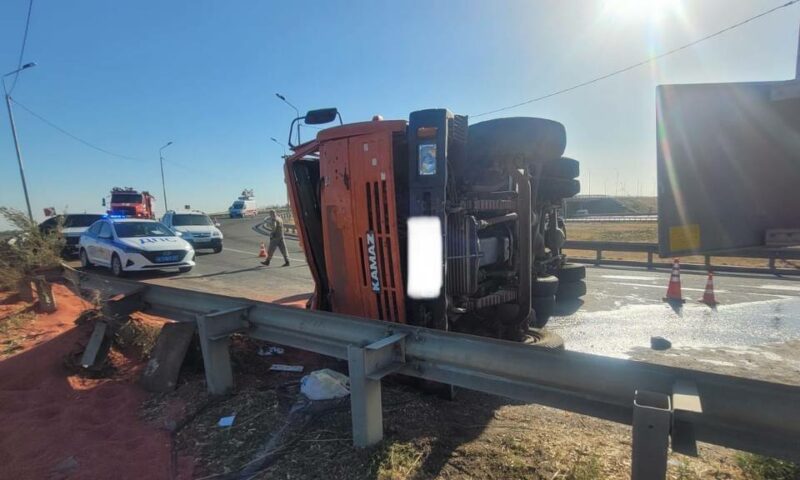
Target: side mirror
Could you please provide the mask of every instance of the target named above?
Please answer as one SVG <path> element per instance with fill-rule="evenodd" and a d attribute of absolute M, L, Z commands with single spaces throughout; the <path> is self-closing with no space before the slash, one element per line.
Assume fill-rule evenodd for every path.
<path fill-rule="evenodd" d="M 106 204 L 106 200 L 107 199 L 103 198 L 101 200 L 102 207 L 103 205 L 105 208 Z"/>
<path fill-rule="evenodd" d="M 325 109 L 320 109 L 308 111 L 304 119 L 305 124 L 314 125 L 329 123 L 335 120 L 339 114 L 337 108 L 323 108 Z"/>
<path fill-rule="evenodd" d="M 221 228 L 221 224 L 219 222 L 215 222 L 214 224 L 216 228 Z"/>
<path fill-rule="evenodd" d="M 175 231 L 176 236 L 181 237 L 183 236 L 182 232 L 178 231 Z"/>

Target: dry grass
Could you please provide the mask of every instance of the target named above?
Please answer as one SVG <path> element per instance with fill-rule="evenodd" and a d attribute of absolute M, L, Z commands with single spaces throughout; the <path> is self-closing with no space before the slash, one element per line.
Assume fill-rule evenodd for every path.
<path fill-rule="evenodd" d="M 28 311 L 21 311 L 0 319 L 0 358 L 10 355 L 23 348 L 22 341 L 25 340 L 24 331 L 24 327 L 35 320 L 36 316 L 34 312 Z"/>
<path fill-rule="evenodd" d="M 601 222 L 576 222 L 567 224 L 568 240 L 620 242 L 637 242 L 658 243 L 657 223 L 651 222 L 607 223 Z M 768 259 L 735 257 L 712 257 L 712 265 L 768 268 Z M 610 252 L 603 252 L 603 258 L 607 260 L 647 261 L 647 253 L 627 252 Z M 570 250 L 565 253 L 574 258 L 596 258 L 596 252 L 587 250 Z M 702 256 L 681 257 L 681 263 L 688 264 L 704 264 L 706 259 Z M 779 260 L 775 262 L 777 268 L 795 268 L 794 266 Z M 668 262 L 672 259 L 661 259 L 655 256 L 654 261 Z"/>
<path fill-rule="evenodd" d="M 15 227 L 15 236 L 13 242 L 5 241 L 0 242 L 0 289 L 7 289 L 12 290 L 18 287 L 18 282 L 38 269 L 58 266 L 61 260 L 60 254 L 64 244 L 63 240 L 57 232 L 46 234 L 41 233 L 37 224 L 29 219 L 23 212 L 5 207 L 0 207 L 0 216 L 4 217 L 6 221 Z"/>
<path fill-rule="evenodd" d="M 121 349 L 133 351 L 140 359 L 147 359 L 155 345 L 163 323 L 154 323 L 133 317 L 127 322 L 121 326 L 116 335 L 115 341 Z"/>

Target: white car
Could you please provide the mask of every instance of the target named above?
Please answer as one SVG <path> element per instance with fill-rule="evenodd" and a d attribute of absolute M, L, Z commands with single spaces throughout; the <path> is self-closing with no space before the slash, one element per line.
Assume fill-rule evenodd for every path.
<path fill-rule="evenodd" d="M 95 265 L 109 267 L 115 276 L 122 276 L 127 272 L 177 268 L 181 273 L 190 271 L 195 264 L 195 252 L 191 244 L 184 240 L 173 231 L 161 223 L 154 220 L 131 218 L 115 218 L 109 217 L 95 222 L 81 237 L 79 243 L 79 255 L 82 267 L 86 268 Z"/>
<path fill-rule="evenodd" d="M 104 214 L 85 214 L 67 214 L 54 216 L 49 218 L 40 224 L 39 228 L 42 233 L 51 233 L 61 226 L 60 233 L 63 237 L 65 244 L 62 254 L 64 256 L 73 256 L 78 254 L 78 247 L 80 236 L 95 222 L 100 219 L 104 218 Z"/>
<path fill-rule="evenodd" d="M 195 250 L 204 249 L 211 249 L 216 253 L 222 252 L 223 246 L 223 235 L 219 228 L 219 224 L 212 220 L 209 216 L 202 212 L 194 210 L 181 212 L 168 211 L 161 220 L 163 224 L 180 234 L 182 238 L 191 244 Z"/>

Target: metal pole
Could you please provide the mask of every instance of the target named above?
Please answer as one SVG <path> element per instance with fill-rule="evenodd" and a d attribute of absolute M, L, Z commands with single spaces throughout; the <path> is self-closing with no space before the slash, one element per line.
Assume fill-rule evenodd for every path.
<path fill-rule="evenodd" d="M 11 99 L 10 95 L 6 93 L 5 98 L 14 142 L 23 189 L 25 198 L 28 215 L 31 222 L 33 222 L 33 218 L 26 181 L 21 153 L 16 130 L 11 104 Z M 3 86 L 5 92 L 5 83 L 3 78 Z"/>
<path fill-rule="evenodd" d="M 160 163 L 161 174 L 162 180 L 162 186 L 164 198 L 165 214 L 168 210 L 167 195 L 166 193 L 165 180 L 163 164 L 163 150 L 169 146 L 174 142 L 171 141 L 159 149 Z"/>
<path fill-rule="evenodd" d="M 298 118 L 300 118 L 299 110 L 282 95 L 276 92 L 276 96 L 285 103 L 295 110 L 297 119 Z M 298 123 L 297 136 L 297 140 L 299 146 L 301 144 L 300 133 L 300 126 Z"/>
<path fill-rule="evenodd" d="M 160 167 L 161 171 L 162 183 L 163 194 L 164 200 L 165 212 L 168 211 L 167 194 L 166 195 L 165 181 L 163 163 L 163 155 L 160 155 Z"/>

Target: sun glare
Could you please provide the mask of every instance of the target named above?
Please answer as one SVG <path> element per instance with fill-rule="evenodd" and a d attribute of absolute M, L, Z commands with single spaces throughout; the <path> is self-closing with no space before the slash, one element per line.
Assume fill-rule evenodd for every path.
<path fill-rule="evenodd" d="M 682 9 L 682 0 L 603 0 L 603 11 L 605 15 L 619 20 L 630 21 L 647 21 L 657 23 L 666 17 L 680 13 Z"/>

